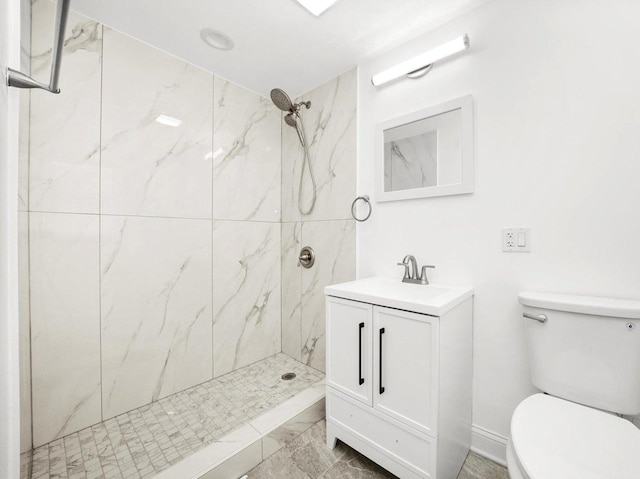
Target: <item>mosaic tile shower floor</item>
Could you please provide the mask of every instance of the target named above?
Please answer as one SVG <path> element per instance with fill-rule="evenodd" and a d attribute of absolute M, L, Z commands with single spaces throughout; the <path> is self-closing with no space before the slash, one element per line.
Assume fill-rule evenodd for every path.
<path fill-rule="evenodd" d="M 34 450 L 31 479 L 127 479 L 150 478 L 290 398 L 324 378 L 324 374 L 281 353 L 228 374 L 131 411 L 59 439 Z M 28 461 L 24 460 L 21 472 L 21 479 L 29 479 Z M 280 376 L 286 372 L 294 372 L 297 376 L 295 380 L 283 381 Z"/>

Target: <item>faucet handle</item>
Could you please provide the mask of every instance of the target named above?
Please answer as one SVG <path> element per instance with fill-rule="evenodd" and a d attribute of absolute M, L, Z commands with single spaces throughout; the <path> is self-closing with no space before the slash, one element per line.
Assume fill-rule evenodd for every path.
<path fill-rule="evenodd" d="M 404 275 L 403 280 L 406 279 L 410 278 L 409 271 L 409 264 L 404 262 L 400 262 L 402 263 L 397 263 L 398 266 L 404 266 L 405 270 L 404 271 Z"/>
<path fill-rule="evenodd" d="M 426 272 L 427 267 L 428 268 L 435 269 L 435 265 L 423 265 L 421 270 L 420 281 L 424 284 L 428 285 L 429 284 Z"/>

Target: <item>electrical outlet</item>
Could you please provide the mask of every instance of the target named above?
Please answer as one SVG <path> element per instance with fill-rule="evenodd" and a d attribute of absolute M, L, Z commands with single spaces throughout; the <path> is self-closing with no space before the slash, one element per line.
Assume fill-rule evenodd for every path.
<path fill-rule="evenodd" d="M 514 231 L 510 230 L 507 230 L 505 234 L 504 243 L 504 245 L 508 248 L 514 248 L 516 244 Z"/>
<path fill-rule="evenodd" d="M 512 227 L 510 228 L 502 228 L 502 252 L 530 252 L 531 250 L 530 228 Z"/>

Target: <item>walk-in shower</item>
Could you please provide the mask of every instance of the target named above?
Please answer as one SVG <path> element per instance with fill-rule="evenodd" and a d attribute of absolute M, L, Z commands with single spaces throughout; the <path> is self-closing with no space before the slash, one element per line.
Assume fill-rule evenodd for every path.
<path fill-rule="evenodd" d="M 270 95 L 273 102 L 277 107 L 283 111 L 288 112 L 284 119 L 285 123 L 295 129 L 303 149 L 303 162 L 299 180 L 298 203 L 298 208 L 301 214 L 307 215 L 312 212 L 316 201 L 316 182 L 310 160 L 309 147 L 305 138 L 304 129 L 300 112 L 302 105 L 308 109 L 312 106 L 310 101 L 293 103 L 289 96 L 281 89 L 276 88 L 271 90 Z M 307 210 L 303 206 L 303 201 L 302 194 L 305 165 L 308 170 L 312 185 L 312 196 L 310 205 Z"/>
<path fill-rule="evenodd" d="M 354 279 L 355 222 L 347 219 L 347 207 L 355 191 L 355 156 L 356 70 L 351 71 L 308 90 L 303 99 L 277 90 L 266 100 L 276 82 L 264 77 L 262 87 L 254 91 L 167 53 L 76 10 L 68 10 L 64 41 L 60 42 L 59 1 L 22 0 L 24 28 L 19 70 L 38 80 L 49 79 L 53 63 L 63 67 L 46 87 L 11 93 L 19 99 L 16 137 L 18 242 L 18 278 L 10 278 L 17 285 L 20 359 L 19 435 L 21 479 L 49 477 L 131 479 L 155 478 L 240 477 L 291 439 L 272 431 L 295 431 L 324 417 L 324 286 Z M 231 457 L 251 453 L 252 465 Z M 302 247 L 311 243 L 319 254 L 315 258 Z M 301 197 L 298 210 L 295 188 L 300 179 Z M 54 48 L 58 61 L 50 61 L 54 31 Z M 0 474 L 0 478 L 18 479 L 18 474 Z M 180 121 L 155 121 L 162 115 Z"/>

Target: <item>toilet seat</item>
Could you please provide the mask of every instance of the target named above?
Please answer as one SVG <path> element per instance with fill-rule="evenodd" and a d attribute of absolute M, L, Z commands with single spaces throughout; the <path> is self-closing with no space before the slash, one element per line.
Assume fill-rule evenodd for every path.
<path fill-rule="evenodd" d="M 529 397 L 519 404 L 514 413 L 511 423 L 511 438 L 514 456 L 524 476 L 532 479 L 638 479 L 640 475 L 640 430 L 630 422 L 614 415 L 544 394 L 536 394 Z"/>

